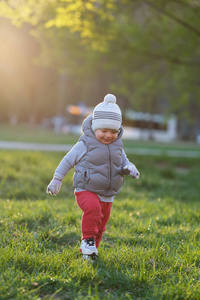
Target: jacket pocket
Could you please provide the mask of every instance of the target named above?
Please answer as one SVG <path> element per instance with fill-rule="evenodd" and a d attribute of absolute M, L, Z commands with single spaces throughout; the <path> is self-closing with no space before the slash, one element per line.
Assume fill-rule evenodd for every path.
<path fill-rule="evenodd" d="M 90 178 L 89 174 L 89 170 L 85 169 L 83 172 L 83 177 L 86 184 L 88 183 Z"/>

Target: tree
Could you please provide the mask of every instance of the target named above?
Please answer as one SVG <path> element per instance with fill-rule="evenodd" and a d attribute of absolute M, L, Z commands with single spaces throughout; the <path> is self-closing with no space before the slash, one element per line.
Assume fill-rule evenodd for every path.
<path fill-rule="evenodd" d="M 90 99 L 87 87 L 90 83 L 91 78 L 97 80 L 97 86 L 103 82 L 103 91 L 107 89 L 118 95 L 120 105 L 151 112 L 174 112 L 185 118 L 194 129 L 200 114 L 199 82 L 200 46 L 199 42 L 200 32 L 200 2 L 193 0 L 177 0 L 173 1 L 161 0 L 138 1 L 126 0 L 78 0 L 74 1 L 68 0 L 51 0 L 47 1 L 29 0 L 27 4 L 25 0 L 20 1 L 20 5 L 11 0 L 0 2 L 0 11 L 18 25 L 24 22 L 28 22 L 34 27 L 37 38 L 49 44 L 44 47 L 45 59 L 49 56 L 49 62 L 54 62 L 54 68 L 67 74 L 67 80 L 77 82 L 70 91 L 69 96 L 76 95 L 77 88 L 83 91 L 82 94 Z M 96 86 L 95 90 L 101 95 L 100 88 Z"/>
<path fill-rule="evenodd" d="M 67 0 L 63 0 L 57 8 L 55 17 L 46 23 L 46 26 L 67 27 L 73 32 L 79 32 L 83 43 L 90 45 L 95 50 L 103 52 L 110 70 L 117 74 L 120 69 L 120 76 L 114 76 L 112 87 L 122 96 L 134 99 L 133 103 L 135 107 L 148 110 L 155 109 L 155 103 L 160 103 L 159 99 L 163 99 L 167 106 L 168 111 L 174 111 L 180 114 L 185 114 L 189 122 L 194 122 L 193 114 L 200 111 L 199 83 L 197 79 L 199 74 L 200 58 L 200 45 L 199 41 L 200 35 L 200 4 L 196 1 L 177 0 L 177 1 L 156 0 L 148 1 L 111 0 L 107 1 L 87 1 L 81 0 L 73 2 Z M 186 115 L 183 109 L 183 103 L 186 109 L 189 108 L 194 112 Z M 157 108 L 158 112 L 162 108 L 158 106 Z M 191 100 L 195 105 L 190 106 Z"/>

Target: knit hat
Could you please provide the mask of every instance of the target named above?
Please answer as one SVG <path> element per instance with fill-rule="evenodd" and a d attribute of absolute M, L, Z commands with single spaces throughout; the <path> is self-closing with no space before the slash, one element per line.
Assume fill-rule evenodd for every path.
<path fill-rule="evenodd" d="M 93 113 L 92 128 L 94 132 L 97 129 L 106 128 L 115 130 L 119 130 L 121 126 L 122 118 L 121 111 L 119 107 L 116 103 L 116 98 L 113 94 L 108 94 L 104 97 L 104 101 L 98 104 L 94 109 Z"/>

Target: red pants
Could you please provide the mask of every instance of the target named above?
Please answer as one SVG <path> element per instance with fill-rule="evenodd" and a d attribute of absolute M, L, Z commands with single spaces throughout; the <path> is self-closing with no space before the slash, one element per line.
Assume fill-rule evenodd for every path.
<path fill-rule="evenodd" d="M 106 225 L 109 219 L 111 210 L 112 204 L 111 202 L 102 202 L 96 194 L 88 191 L 84 191 L 80 192 L 75 192 L 76 200 L 78 205 L 81 209 L 83 211 L 81 228 L 82 232 L 82 239 L 87 239 L 93 236 L 96 240 L 96 247 L 98 248 L 100 242 L 102 237 L 103 233 L 106 229 L 105 225 Z"/>

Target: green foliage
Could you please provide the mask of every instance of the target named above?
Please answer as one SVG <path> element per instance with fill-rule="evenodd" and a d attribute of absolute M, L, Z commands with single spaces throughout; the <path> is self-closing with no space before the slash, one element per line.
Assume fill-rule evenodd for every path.
<path fill-rule="evenodd" d="M 83 261 L 79 252 L 81 233 L 81 211 L 78 207 L 74 198 L 72 183 L 72 172 L 66 176 L 59 194 L 55 197 L 46 194 L 45 189 L 53 174 L 54 170 L 64 154 L 20 151 L 0 151 L 0 158 L 1 169 L 0 176 L 1 191 L 0 198 L 1 213 L 0 224 L 0 299 L 36 299 L 158 299 L 198 299 L 200 291 L 199 284 L 200 277 L 199 272 L 199 244 L 200 240 L 199 227 L 200 210 L 199 197 L 199 188 L 200 164 L 198 159 L 142 156 L 129 156 L 130 160 L 136 164 L 141 173 L 140 180 L 134 180 L 130 177 L 126 177 L 126 182 L 121 192 L 115 199 L 107 229 L 99 248 L 99 259 L 93 264 Z"/>
<path fill-rule="evenodd" d="M 20 99 L 29 99 L 28 104 L 35 103 L 35 107 L 31 113 L 35 115 L 47 114 L 45 108 L 48 107 L 48 114 L 62 113 L 65 105 L 72 101 L 75 103 L 83 100 L 90 105 L 94 105 L 109 91 L 118 95 L 120 107 L 124 108 L 131 107 L 137 110 L 166 114 L 173 112 L 186 120 L 193 129 L 192 138 L 196 134 L 200 109 L 199 81 L 200 49 L 199 43 L 200 31 L 200 2 L 187 0 L 179 1 L 153 0 L 143 1 L 119 0 L 86 0 L 58 0 L 40 1 L 36 0 L 24 1 L 17 1 L 9 0 L 0 2 L 0 16 L 8 18 L 16 26 L 21 26 L 28 23 L 31 27 L 31 33 L 40 46 L 40 52 L 37 56 L 37 63 L 49 68 L 47 86 L 41 87 L 42 77 L 39 71 L 35 73 L 31 72 L 34 82 L 30 83 L 24 74 L 25 87 L 29 87 L 25 93 L 23 89 L 23 80 L 18 79 L 11 90 L 11 97 L 8 92 L 2 95 L 8 99 L 12 99 L 9 107 L 18 112 L 23 108 L 24 116 L 28 113 L 27 102 Z M 15 96 L 14 90 L 16 88 L 20 104 L 19 109 L 14 100 Z M 65 79 L 60 89 L 61 73 Z M 13 83 L 12 72 L 9 76 L 9 83 Z M 2 90 L 8 84 L 3 84 Z M 47 106 L 50 101 L 51 106 Z"/>

